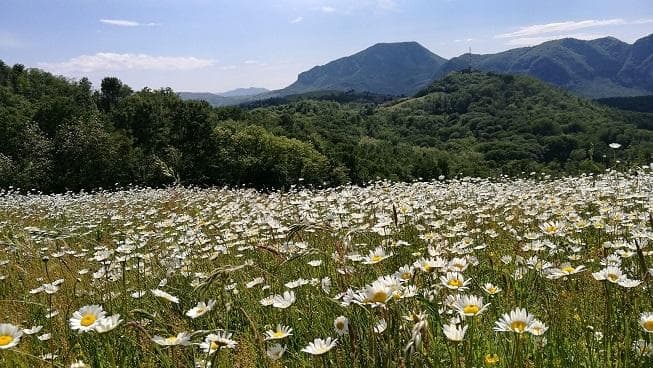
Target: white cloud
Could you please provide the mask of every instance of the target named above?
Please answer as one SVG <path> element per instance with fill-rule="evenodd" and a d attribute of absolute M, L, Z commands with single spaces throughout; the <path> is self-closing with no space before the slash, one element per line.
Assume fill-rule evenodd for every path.
<path fill-rule="evenodd" d="M 321 8 L 320 6 L 320 11 L 324 12 L 325 13 L 332 13 L 336 11 L 337 10 L 333 7 L 329 6 L 322 6 Z"/>
<path fill-rule="evenodd" d="M 258 64 L 261 63 L 257 60 L 246 60 L 245 59 L 244 64 Z"/>
<path fill-rule="evenodd" d="M 648 24 L 653 23 L 653 19 L 639 19 L 634 21 L 633 24 Z"/>
<path fill-rule="evenodd" d="M 613 19 L 601 20 L 593 20 L 571 21 L 534 25 L 519 28 L 518 30 L 514 32 L 496 35 L 495 38 L 525 38 L 536 37 L 548 34 L 562 32 L 567 32 L 582 29 L 607 26 L 628 24 L 625 20 L 618 18 Z"/>
<path fill-rule="evenodd" d="M 215 64 L 215 60 L 192 57 L 187 57 L 155 56 L 144 54 L 97 53 L 93 55 L 83 55 L 72 58 L 67 61 L 55 63 L 39 63 L 41 67 L 55 72 L 65 74 L 82 72 L 86 73 L 93 72 L 115 71 L 126 70 L 155 70 L 159 71 L 180 70 L 190 70 L 203 68 L 211 66 Z"/>
<path fill-rule="evenodd" d="M 99 21 L 102 23 L 115 26 L 123 27 L 127 27 L 150 26 L 157 26 L 160 24 L 158 23 L 153 22 L 145 23 L 140 23 L 135 21 L 119 19 L 100 19 Z"/>
<path fill-rule="evenodd" d="M 290 21 L 291 24 L 295 24 L 303 21 L 304 18 L 301 16 L 298 17 Z"/>

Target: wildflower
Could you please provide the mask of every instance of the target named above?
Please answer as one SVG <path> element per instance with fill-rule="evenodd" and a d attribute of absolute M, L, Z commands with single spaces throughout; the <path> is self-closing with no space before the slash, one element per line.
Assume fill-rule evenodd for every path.
<path fill-rule="evenodd" d="M 645 332 L 649 333 L 653 333 L 653 312 L 646 312 L 640 314 L 640 318 L 639 322 L 640 326 L 644 329 Z"/>
<path fill-rule="evenodd" d="M 235 349 L 237 342 L 231 339 L 232 334 L 225 331 L 222 331 L 215 334 L 210 334 L 206 336 L 204 342 L 200 343 L 200 348 L 205 352 L 211 354 L 218 350 L 227 348 L 230 349 Z"/>
<path fill-rule="evenodd" d="M 246 288 L 252 288 L 257 285 L 264 283 L 265 281 L 263 277 L 258 277 L 254 279 L 246 284 Z"/>
<path fill-rule="evenodd" d="M 479 297 L 471 295 L 465 295 L 457 298 L 453 305 L 454 309 L 456 309 L 462 316 L 473 317 L 479 315 L 485 311 L 490 304 L 483 305 L 483 297 Z"/>
<path fill-rule="evenodd" d="M 329 337 L 325 339 L 315 338 L 314 341 L 309 343 L 310 344 L 301 350 L 302 351 L 314 355 L 321 355 L 329 351 L 334 347 L 335 347 L 338 339 L 332 339 Z"/>
<path fill-rule="evenodd" d="M 388 258 L 394 254 L 392 253 L 386 253 L 385 249 L 380 246 L 375 249 L 374 250 L 369 252 L 368 256 L 363 258 L 363 263 L 366 264 L 375 264 L 380 262 Z"/>
<path fill-rule="evenodd" d="M 494 295 L 499 293 L 502 289 L 497 286 L 496 286 L 491 283 L 485 283 L 483 287 L 483 290 L 490 295 Z"/>
<path fill-rule="evenodd" d="M 187 332 L 181 332 L 174 336 L 170 336 L 166 338 L 156 335 L 152 339 L 152 341 L 160 345 L 165 346 L 173 346 L 178 345 L 187 346 L 191 344 L 190 339 L 191 335 Z"/>
<path fill-rule="evenodd" d="M 32 328 L 28 329 L 23 329 L 23 333 L 27 335 L 32 335 L 37 333 L 41 331 L 43 327 L 44 326 L 39 325 L 37 326 L 33 326 Z"/>
<path fill-rule="evenodd" d="M 265 332 L 266 337 L 265 340 L 270 340 L 281 339 L 286 337 L 292 335 L 292 333 L 293 329 L 288 326 L 283 326 L 279 324 L 278 324 L 275 331 L 269 330 Z"/>
<path fill-rule="evenodd" d="M 197 305 L 186 312 L 186 316 L 187 316 L 193 319 L 197 318 L 204 315 L 212 309 L 216 303 L 215 300 L 210 300 L 206 303 L 202 301 L 198 302 Z"/>
<path fill-rule="evenodd" d="M 334 327 L 338 335 L 341 336 L 345 334 L 348 334 L 348 327 L 349 321 L 347 317 L 343 316 L 338 316 L 334 321 Z"/>
<path fill-rule="evenodd" d="M 20 341 L 23 331 L 18 327 L 12 324 L 4 323 L 0 325 L 0 349 L 8 349 L 17 346 Z"/>
<path fill-rule="evenodd" d="M 486 354 L 484 358 L 484 363 L 491 366 L 493 365 L 497 365 L 500 361 L 500 359 L 498 355 L 496 354 Z"/>
<path fill-rule="evenodd" d="M 528 332 L 535 336 L 540 336 L 544 334 L 548 329 L 548 327 L 542 322 L 536 319 L 534 319 L 527 329 Z"/>
<path fill-rule="evenodd" d="M 440 276 L 441 281 L 444 286 L 450 289 L 457 290 L 463 290 L 467 289 L 467 286 L 470 282 L 470 280 L 466 280 L 462 274 L 454 272 L 447 272 L 446 276 Z"/>
<path fill-rule="evenodd" d="M 80 360 L 77 361 L 72 363 L 71 362 L 70 368 L 90 368 L 90 366 L 82 361 Z"/>
<path fill-rule="evenodd" d="M 159 289 L 152 289 L 151 291 L 153 295 L 167 300 L 173 303 L 179 303 L 179 301 L 178 297 L 172 295 L 166 292 Z"/>
<path fill-rule="evenodd" d="M 377 323 L 374 328 L 374 332 L 378 333 L 379 334 L 383 333 L 387 328 L 387 323 L 385 319 L 380 319 Z"/>
<path fill-rule="evenodd" d="M 47 341 L 51 339 L 52 335 L 50 333 L 46 333 L 39 336 L 37 336 L 37 339 L 41 341 Z"/>
<path fill-rule="evenodd" d="M 443 331 L 446 337 L 451 341 L 459 342 L 463 340 L 466 332 L 469 326 L 462 327 L 458 325 L 454 324 L 444 324 L 443 327 Z"/>
<path fill-rule="evenodd" d="M 386 303 L 391 299 L 392 295 L 392 291 L 385 282 L 378 280 L 367 286 L 364 293 L 364 303 L 372 304 L 374 306 L 382 305 Z"/>
<path fill-rule="evenodd" d="M 495 324 L 494 330 L 498 332 L 513 332 L 521 334 L 527 331 L 534 319 L 534 317 L 524 309 L 518 308 L 508 313 L 503 314 L 499 320 Z"/>
<path fill-rule="evenodd" d="M 286 287 L 290 289 L 293 289 L 307 284 L 311 281 L 300 278 L 299 279 L 291 281 L 285 284 Z"/>
<path fill-rule="evenodd" d="M 313 267 L 318 267 L 322 264 L 322 260 L 311 260 L 313 261 L 309 261 L 308 264 Z"/>
<path fill-rule="evenodd" d="M 97 305 L 92 305 L 88 306 L 85 306 L 73 313 L 73 315 L 69 321 L 71 329 L 76 330 L 80 333 L 85 332 L 93 331 L 97 325 L 99 320 L 105 317 L 106 313 L 101 306 Z"/>
<path fill-rule="evenodd" d="M 272 345 L 268 348 L 266 352 L 268 357 L 273 361 L 279 360 L 282 357 L 286 350 L 286 346 L 282 346 L 282 345 L 278 343 L 273 345 Z"/>
<path fill-rule="evenodd" d="M 540 226 L 541 231 L 546 234 L 549 235 L 559 235 L 565 226 L 559 222 L 551 221 L 553 222 L 546 222 L 541 225 Z"/>
<path fill-rule="evenodd" d="M 550 279 L 558 279 L 564 277 L 581 272 L 586 266 L 582 265 L 575 267 L 568 263 L 564 263 L 558 268 L 550 268 L 546 277 Z"/>
<path fill-rule="evenodd" d="M 119 314 L 116 314 L 111 316 L 100 319 L 97 323 L 95 328 L 96 332 L 101 333 L 105 333 L 110 331 L 116 328 L 122 321 Z"/>
<path fill-rule="evenodd" d="M 272 306 L 276 308 L 284 309 L 287 308 L 292 305 L 295 301 L 295 295 L 293 291 L 286 291 L 281 295 L 275 295 L 272 300 Z"/>

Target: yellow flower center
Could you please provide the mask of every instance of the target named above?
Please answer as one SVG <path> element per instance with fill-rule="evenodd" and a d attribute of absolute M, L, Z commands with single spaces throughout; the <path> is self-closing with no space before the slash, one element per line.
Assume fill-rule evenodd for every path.
<path fill-rule="evenodd" d="M 512 330 L 519 333 L 523 333 L 525 331 L 526 327 L 526 323 L 523 321 L 513 321 L 510 326 Z"/>
<path fill-rule="evenodd" d="M 165 341 L 170 344 L 176 344 L 177 340 L 177 337 L 175 336 L 171 336 L 167 338 L 166 337 Z"/>
<path fill-rule="evenodd" d="M 491 287 L 486 290 L 491 294 L 493 294 L 497 292 L 497 288 L 495 287 Z"/>
<path fill-rule="evenodd" d="M 575 271 L 575 270 L 576 269 L 571 266 L 567 266 L 562 269 L 562 270 L 567 273 L 571 273 Z"/>
<path fill-rule="evenodd" d="M 433 268 L 431 265 L 427 264 L 424 264 L 426 265 L 423 265 L 423 270 L 426 272 L 430 272 L 434 269 Z"/>
<path fill-rule="evenodd" d="M 337 322 L 336 323 L 336 328 L 339 330 L 343 330 L 345 326 L 343 325 L 345 325 L 343 321 L 339 321 Z"/>
<path fill-rule="evenodd" d="M 88 313 L 84 315 L 83 315 L 81 319 L 80 320 L 80 324 L 85 327 L 87 327 L 91 325 L 96 322 L 96 317 L 94 314 Z"/>
<path fill-rule="evenodd" d="M 487 354 L 485 357 L 484 362 L 485 360 L 485 364 L 490 365 L 494 365 L 498 363 L 499 361 L 500 360 L 498 355 L 496 354 Z"/>
<path fill-rule="evenodd" d="M 377 255 L 375 255 L 371 257 L 371 261 L 374 262 L 378 262 L 382 260 L 383 258 L 384 257 Z"/>
<path fill-rule="evenodd" d="M 370 300 L 373 302 L 381 303 L 385 303 L 386 302 L 388 298 L 388 294 L 386 292 L 382 291 L 377 291 L 379 292 L 374 293 Z"/>
<path fill-rule="evenodd" d="M 9 335 L 4 335 L 0 336 L 0 346 L 4 346 L 8 345 L 14 340 L 13 336 Z"/>
<path fill-rule="evenodd" d="M 615 274 L 611 273 L 607 275 L 608 280 L 613 283 L 618 281 L 619 280 L 619 276 Z"/>
<path fill-rule="evenodd" d="M 462 283 L 459 279 L 455 278 L 448 281 L 448 285 L 454 287 L 459 287 L 463 284 Z"/>
<path fill-rule="evenodd" d="M 405 272 L 401 274 L 401 278 L 404 280 L 409 280 L 411 277 L 412 276 L 410 272 Z"/>
<path fill-rule="evenodd" d="M 219 344 L 214 341 L 211 341 L 210 348 L 210 350 L 216 350 L 220 348 Z"/>
<path fill-rule="evenodd" d="M 284 337 L 285 335 L 286 334 L 282 331 L 276 331 L 273 333 L 273 337 L 278 338 Z"/>
<path fill-rule="evenodd" d="M 557 228 L 556 226 L 552 225 L 548 226 L 547 226 L 545 230 L 546 230 L 547 233 L 552 233 L 556 232 Z"/>
<path fill-rule="evenodd" d="M 475 305 L 471 304 L 473 305 L 468 305 L 463 308 L 463 312 L 466 314 L 470 314 L 474 315 L 478 313 L 480 309 L 477 305 Z"/>
<path fill-rule="evenodd" d="M 648 320 L 644 322 L 643 322 L 642 326 L 645 330 L 649 332 L 653 332 L 653 320 Z"/>
<path fill-rule="evenodd" d="M 458 269 L 460 270 L 464 269 L 465 266 L 463 264 L 457 263 L 453 265 L 453 267 Z"/>

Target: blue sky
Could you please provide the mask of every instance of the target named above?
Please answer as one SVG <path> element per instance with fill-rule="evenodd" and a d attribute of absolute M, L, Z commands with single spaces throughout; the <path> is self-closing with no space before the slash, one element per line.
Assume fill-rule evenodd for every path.
<path fill-rule="evenodd" d="M 553 38 L 570 37 L 589 39 L 610 35 L 630 43 L 653 32 L 653 2 L 649 0 L 548 0 L 544 1 L 488 0 L 222 0 L 1 0 L 0 8 L 0 58 L 9 64 L 19 63 L 75 78 L 87 76 L 97 85 L 103 76 L 117 76 L 137 90 L 145 86 L 156 88 L 168 86 L 181 91 L 204 91 L 217 92 L 240 87 L 258 86 L 273 89 L 282 88 L 294 81 L 298 73 L 331 60 L 357 52 L 378 42 L 417 41 L 439 55 L 448 58 L 465 53 L 470 46 L 475 53 L 497 52 L 516 47 L 534 45 Z"/>

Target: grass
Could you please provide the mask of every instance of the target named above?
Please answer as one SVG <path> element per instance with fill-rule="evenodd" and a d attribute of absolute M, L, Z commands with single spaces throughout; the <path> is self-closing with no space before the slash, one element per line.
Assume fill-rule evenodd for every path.
<path fill-rule="evenodd" d="M 262 193 L 251 190 L 172 188 L 57 195 L 22 195 L 9 191 L 0 196 L 0 322 L 26 329 L 42 325 L 40 332 L 22 335 L 17 345 L 0 351 L 0 366 L 23 367 L 371 367 L 649 367 L 653 364 L 651 336 L 639 318 L 653 310 L 650 211 L 653 174 L 644 171 L 630 175 L 614 173 L 552 180 L 547 178 L 491 181 L 470 178 L 432 183 L 377 183 L 365 188 L 354 187 Z M 107 316 L 119 314 L 121 322 L 107 333 L 73 331 L 69 321 L 75 312 L 86 305 L 101 305 Z M 544 325 L 525 320 L 523 333 L 496 331 L 498 320 L 520 307 Z M 338 338 L 335 346 L 319 356 L 303 351 L 315 338 Z M 189 345 L 162 346 L 153 341 L 154 336 L 170 337 L 182 332 L 190 334 Z M 458 301 L 460 309 L 481 313 L 474 317 L 464 316 L 453 306 L 462 295 L 484 297 L 477 309 Z M 262 305 L 261 300 L 292 290 L 295 298 L 291 304 Z M 279 325 L 292 327 L 292 335 L 266 342 L 266 332 Z M 186 316 L 191 307 L 214 299 L 215 307 L 197 318 Z M 461 341 L 452 341 L 443 331 L 444 325 L 466 329 Z M 211 334 L 220 334 L 210 355 L 198 346 Z M 337 334 L 333 321 L 341 315 L 348 320 L 347 334 Z M 280 359 L 272 360 L 267 353 L 276 342 L 286 349 Z M 157 288 L 178 298 L 178 304 L 152 294 Z M 469 281 L 465 287 L 456 289 L 452 278 Z M 485 283 L 496 285 L 501 291 L 490 295 Z M 47 291 L 38 289 L 57 280 L 64 280 Z M 607 272 L 600 274 L 608 262 L 616 267 Z"/>

